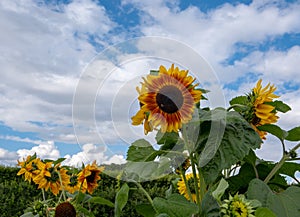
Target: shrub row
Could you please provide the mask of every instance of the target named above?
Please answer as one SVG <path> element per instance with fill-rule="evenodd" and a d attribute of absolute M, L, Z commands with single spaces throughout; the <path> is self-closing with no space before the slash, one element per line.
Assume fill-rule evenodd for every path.
<path fill-rule="evenodd" d="M 0 216 L 5 217 L 17 217 L 23 214 L 23 211 L 35 200 L 42 200 L 41 190 L 38 190 L 36 184 L 25 182 L 22 177 L 16 175 L 20 168 L 10 167 L 6 167 L 0 166 Z M 105 174 L 101 174 L 101 179 L 98 188 L 94 191 L 93 196 L 100 196 L 114 202 L 116 193 L 118 189 L 118 182 L 116 179 Z M 164 197 L 166 191 L 169 187 L 169 182 L 167 177 L 162 179 L 141 183 L 153 199 L 156 196 Z M 134 190 L 130 192 L 127 204 L 123 210 L 122 216 L 141 216 L 135 211 L 135 206 L 138 204 L 147 202 L 145 197 L 139 190 Z M 112 207 L 97 205 L 95 204 L 90 207 L 93 212 L 96 216 L 109 217 L 113 216 L 114 210 Z M 46 194 L 47 199 L 52 198 L 56 201 L 58 200 L 50 192 Z M 136 188 L 136 186 L 129 182 L 129 187 Z"/>

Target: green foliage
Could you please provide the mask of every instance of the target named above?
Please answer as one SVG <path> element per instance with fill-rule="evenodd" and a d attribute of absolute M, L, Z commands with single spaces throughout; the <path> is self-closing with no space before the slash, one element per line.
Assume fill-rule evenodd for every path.
<path fill-rule="evenodd" d="M 198 212 L 198 206 L 195 204 L 188 201 L 182 196 L 178 194 L 173 194 L 166 199 L 158 197 L 154 198 L 153 203 L 155 210 L 159 213 L 164 213 L 171 217 L 183 217 L 190 216 L 193 214 Z"/>
<path fill-rule="evenodd" d="M 199 118 L 200 122 L 191 122 L 186 125 L 183 131 L 183 135 L 185 139 L 195 143 L 196 150 L 199 154 L 199 166 L 203 168 L 203 173 L 206 183 L 210 183 L 214 182 L 222 170 L 228 168 L 232 165 L 240 161 L 248 154 L 250 149 L 260 148 L 261 140 L 258 135 L 249 124 L 246 120 L 241 117 L 237 112 L 228 112 L 223 109 L 218 108 L 211 111 L 206 111 L 200 110 L 200 116 Z M 196 134 L 198 138 L 194 138 Z"/>
<path fill-rule="evenodd" d="M 125 206 L 128 200 L 128 198 L 129 188 L 127 184 L 125 183 L 117 193 L 116 195 L 115 204 L 115 217 L 120 217 L 122 210 Z"/>
<path fill-rule="evenodd" d="M 267 207 L 277 215 L 275 216 L 286 217 L 296 217 L 300 216 L 300 187 L 292 186 L 283 191 L 279 193 L 273 193 L 267 184 L 262 181 L 258 179 L 255 179 L 250 182 L 249 187 L 247 194 L 248 198 L 252 199 L 256 199 L 261 202 L 263 207 Z"/>

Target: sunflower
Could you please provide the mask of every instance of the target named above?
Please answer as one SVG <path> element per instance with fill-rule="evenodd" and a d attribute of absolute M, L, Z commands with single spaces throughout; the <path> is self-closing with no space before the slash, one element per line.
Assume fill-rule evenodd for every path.
<path fill-rule="evenodd" d="M 141 82 L 141 89 L 137 88 L 139 95 L 138 99 L 141 107 L 139 111 L 132 118 L 132 125 L 138 125 L 144 123 L 145 134 L 160 126 L 160 130 L 164 133 L 173 131 L 177 132 L 182 126 L 182 124 L 186 123 L 191 119 L 195 106 L 200 100 L 203 93 L 199 90 L 194 89 L 199 83 L 192 85 L 195 80 L 192 76 L 188 76 L 188 70 L 179 70 L 178 66 L 175 69 L 173 64 L 168 70 L 164 66 L 160 66 L 158 74 L 154 75 L 150 74 L 145 78 L 143 78 L 144 82 Z"/>
<path fill-rule="evenodd" d="M 60 203 L 55 209 L 55 216 L 53 217 L 76 217 L 76 211 L 74 207 L 71 203 L 67 202 L 62 202 L 64 203 Z"/>
<path fill-rule="evenodd" d="M 100 174 L 104 169 L 104 167 L 98 167 L 96 163 L 96 161 L 94 161 L 91 166 L 88 164 L 78 175 L 78 183 L 79 181 L 81 188 L 81 190 L 84 194 L 87 190 L 88 192 L 88 193 L 92 194 L 94 190 L 98 185 L 97 181 L 101 179 Z"/>
<path fill-rule="evenodd" d="M 36 155 L 32 156 L 28 155 L 26 159 L 23 159 L 23 161 L 19 161 L 18 159 L 18 165 L 22 167 L 21 168 L 17 174 L 18 175 L 23 175 L 24 173 L 24 177 L 25 181 L 31 182 L 31 180 L 37 176 L 38 173 L 39 175 L 40 169 L 39 171 L 38 166 L 41 162 L 39 158 L 36 158 Z"/>
<path fill-rule="evenodd" d="M 72 194 L 77 191 L 79 191 L 80 187 L 80 184 L 78 180 L 78 175 L 76 174 L 70 174 L 70 180 L 69 185 L 68 183 L 65 187 L 65 190 Z"/>
<path fill-rule="evenodd" d="M 65 188 L 65 186 L 69 184 L 70 180 L 69 176 L 67 174 L 67 170 L 63 168 L 60 167 L 60 164 L 53 165 L 53 162 L 47 162 L 45 163 L 41 163 L 39 166 L 40 172 L 33 180 L 37 185 L 38 183 L 38 189 L 45 189 L 46 191 L 50 188 L 53 194 L 56 195 L 60 192 L 59 191 Z"/>
<path fill-rule="evenodd" d="M 221 206 L 221 211 L 222 217 L 255 217 L 253 213 L 254 213 L 255 210 L 254 209 L 255 207 L 250 203 L 253 202 L 246 199 L 245 199 L 244 195 L 240 195 L 236 194 L 233 198 L 230 194 L 229 199 L 230 200 L 224 200 L 224 202 Z"/>
<path fill-rule="evenodd" d="M 270 85 L 270 83 L 265 87 L 263 88 L 261 84 L 262 80 L 260 79 L 257 83 L 255 88 L 253 88 L 252 94 L 251 96 L 253 108 L 254 113 L 250 122 L 255 131 L 260 135 L 261 139 L 266 139 L 266 132 L 258 130 L 256 126 L 261 126 L 267 124 L 271 124 L 277 122 L 277 121 L 279 117 L 277 115 L 276 117 L 276 112 L 275 107 L 269 104 L 268 103 L 272 102 L 274 98 L 278 98 L 280 96 L 275 95 L 274 92 L 277 88 L 273 86 L 275 85 Z"/>
<path fill-rule="evenodd" d="M 195 202 L 197 201 L 196 197 L 195 180 L 195 179 L 192 173 L 191 173 L 184 175 L 186 176 L 186 180 L 189 187 L 192 198 L 192 201 Z M 187 200 L 190 200 L 190 198 L 187 187 L 186 186 L 183 178 L 181 175 L 181 179 L 177 184 L 179 193 L 184 196 Z M 198 186 L 200 189 L 200 185 L 199 176 L 197 173 L 196 180 L 197 184 L 198 182 Z"/>

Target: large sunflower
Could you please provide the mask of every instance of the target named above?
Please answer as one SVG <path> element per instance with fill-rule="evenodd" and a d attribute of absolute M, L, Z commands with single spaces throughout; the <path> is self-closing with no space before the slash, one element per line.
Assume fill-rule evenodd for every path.
<path fill-rule="evenodd" d="M 94 190 L 98 185 L 97 181 L 101 179 L 100 174 L 104 169 L 104 167 L 98 167 L 96 163 L 96 161 L 94 161 L 91 166 L 89 163 L 78 175 L 78 182 L 79 182 L 81 186 L 81 190 L 84 194 L 87 190 L 88 192 L 88 193 L 92 194 Z"/>
<path fill-rule="evenodd" d="M 21 168 L 18 172 L 17 175 L 23 175 L 24 173 L 24 177 L 25 181 L 31 182 L 32 179 L 36 177 L 39 173 L 40 171 L 38 167 L 39 163 L 40 165 L 41 163 L 40 159 L 35 157 L 35 155 L 33 156 L 28 155 L 27 158 L 22 161 L 19 161 L 18 159 L 18 165 L 22 167 Z"/>
<path fill-rule="evenodd" d="M 148 75 L 141 84 L 142 84 L 141 89 L 138 89 L 139 95 L 138 99 L 140 103 L 141 107 L 135 116 L 132 117 L 132 125 L 138 125 L 144 123 L 145 134 L 160 126 L 160 130 L 163 132 L 168 132 L 177 131 L 183 126 L 181 125 L 191 120 L 195 105 L 200 101 L 202 93 L 200 90 L 196 90 L 195 87 L 199 84 L 192 84 L 196 80 L 192 76 L 188 76 L 188 70 L 179 70 L 178 66 L 175 69 L 173 64 L 168 70 L 164 66 L 160 66 L 158 75 Z"/>
<path fill-rule="evenodd" d="M 50 188 L 53 194 L 56 195 L 60 192 L 59 191 L 65 188 L 65 186 L 69 184 L 70 180 L 69 176 L 67 174 L 67 170 L 63 168 L 60 167 L 60 164 L 53 165 L 53 162 L 47 162 L 45 163 L 41 163 L 39 166 L 40 172 L 33 180 L 37 185 L 38 183 L 38 189 L 45 189 L 46 191 Z"/>
<path fill-rule="evenodd" d="M 77 191 L 79 191 L 81 183 L 80 185 L 80 182 L 78 180 L 78 175 L 76 174 L 71 174 L 69 175 L 70 179 L 70 182 L 65 186 L 65 190 L 72 194 Z"/>
<path fill-rule="evenodd" d="M 275 85 L 270 85 L 270 83 L 265 87 L 263 88 L 261 84 L 262 80 L 260 79 L 257 83 L 255 89 L 254 87 L 252 92 L 253 104 L 253 109 L 254 113 L 252 117 L 251 124 L 252 126 L 262 139 L 265 139 L 265 137 L 267 133 L 263 131 L 258 130 L 257 127 L 262 125 L 276 123 L 279 117 L 276 114 L 275 107 L 269 104 L 266 103 L 271 102 L 272 102 L 274 98 L 278 98 L 280 96 L 275 95 L 274 92 L 277 88 L 273 86 Z"/>
<path fill-rule="evenodd" d="M 193 175 L 193 174 L 194 173 L 190 173 L 185 175 L 187 182 L 187 184 L 189 187 L 192 198 L 192 201 L 195 202 L 197 201 L 196 197 L 195 180 L 198 184 L 199 189 L 200 187 L 199 175 L 197 173 L 196 179 L 196 181 Z M 181 179 L 177 184 L 179 193 L 183 195 L 188 200 L 190 200 L 190 198 L 187 187 L 184 181 L 183 177 L 181 177 Z"/>

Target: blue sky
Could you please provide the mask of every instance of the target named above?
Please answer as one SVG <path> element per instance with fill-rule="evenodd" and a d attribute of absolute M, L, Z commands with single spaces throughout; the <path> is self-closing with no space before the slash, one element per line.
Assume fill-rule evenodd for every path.
<path fill-rule="evenodd" d="M 0 61 L 1 65 L 0 80 L 0 164 L 15 165 L 17 159 L 36 152 L 42 158 L 50 158 L 67 157 L 66 162 L 74 165 L 95 160 L 104 163 L 122 163 L 130 143 L 143 136 L 143 127 L 131 127 L 130 116 L 134 114 L 138 108 L 135 89 L 140 77 L 162 64 L 170 64 L 175 57 L 184 54 L 171 46 L 182 46 L 196 52 L 212 68 L 214 80 L 207 74 L 199 72 L 199 80 L 203 88 L 210 89 L 209 102 L 211 106 L 215 105 L 227 106 L 230 99 L 235 96 L 246 93 L 253 87 L 258 79 L 262 78 L 265 86 L 269 81 L 278 87 L 277 94 L 281 95 L 281 99 L 292 107 L 292 111 L 287 114 L 280 114 L 279 124 L 286 130 L 299 125 L 300 115 L 300 74 L 299 70 L 300 48 L 300 0 L 246 0 L 242 1 L 164 0 L 143 1 L 135 0 L 106 0 L 102 1 L 82 0 L 53 0 L 49 1 L 35 0 L 2 0 L 0 4 Z M 263 158 L 277 161 L 281 153 L 280 147 L 271 135 L 258 153 Z M 183 65 L 188 65 L 189 55 L 177 60 Z M 152 42 L 144 37 L 155 37 L 157 44 Z M 168 58 L 162 59 L 169 50 L 173 51 Z M 79 104 L 86 101 L 90 104 L 86 107 Z M 90 83 L 85 82 L 90 78 L 96 78 Z M 147 139 L 153 141 L 154 134 Z M 168 42 L 159 46 L 162 41 Z"/>

